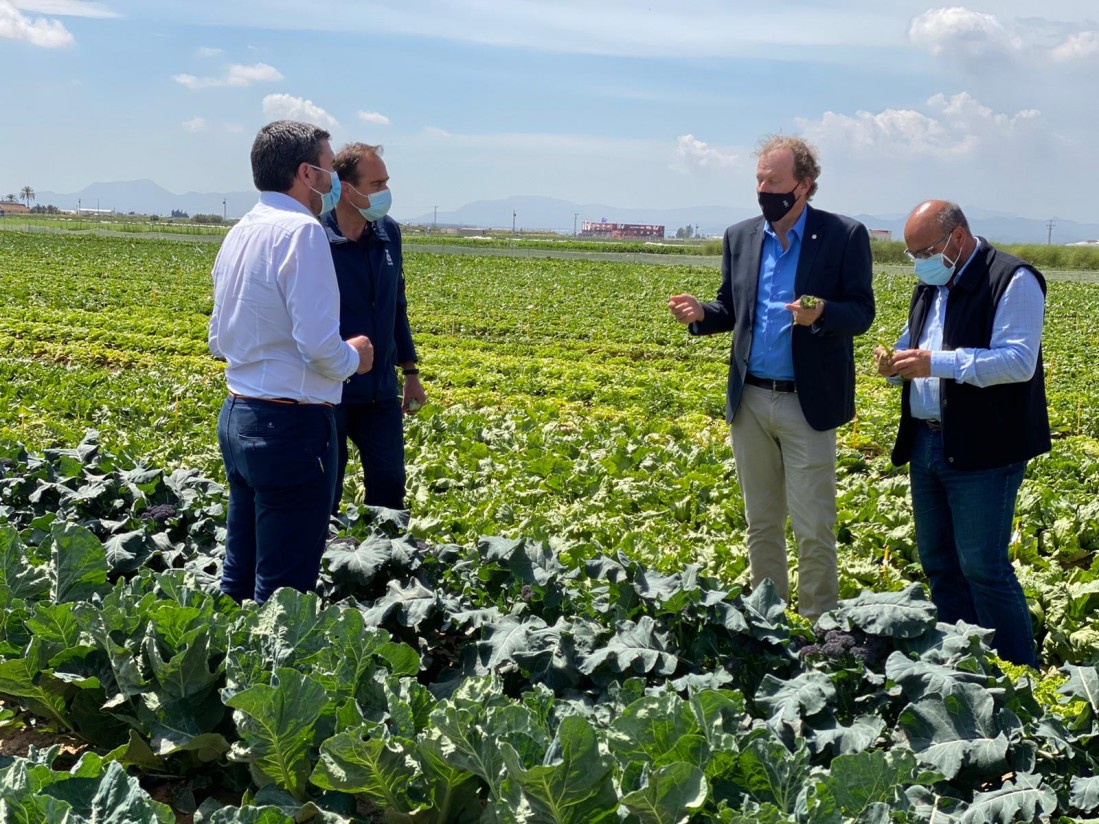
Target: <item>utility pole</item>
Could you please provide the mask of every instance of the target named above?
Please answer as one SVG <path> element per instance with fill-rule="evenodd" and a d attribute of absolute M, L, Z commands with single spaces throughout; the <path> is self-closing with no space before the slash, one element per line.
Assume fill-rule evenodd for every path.
<path fill-rule="evenodd" d="M 433 233 L 437 233 L 437 210 L 438 208 L 436 204 L 433 208 Z"/>
<path fill-rule="evenodd" d="M 226 198 L 223 197 L 221 200 L 221 220 L 229 220 L 229 207 L 225 205 Z"/>
<path fill-rule="evenodd" d="M 1052 231 L 1055 224 L 1054 220 L 1050 219 L 1047 223 L 1047 245 L 1051 245 Z"/>
<path fill-rule="evenodd" d="M 517 215 L 516 211 L 513 210 L 513 219 L 512 232 L 514 236 L 516 233 L 516 219 Z"/>
<path fill-rule="evenodd" d="M 579 213 L 578 212 L 574 212 L 574 236 L 578 235 L 577 234 L 577 221 Z"/>

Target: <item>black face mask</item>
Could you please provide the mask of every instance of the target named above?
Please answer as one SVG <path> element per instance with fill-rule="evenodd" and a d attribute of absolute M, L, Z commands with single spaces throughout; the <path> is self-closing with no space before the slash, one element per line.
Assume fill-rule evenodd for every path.
<path fill-rule="evenodd" d="M 796 188 L 787 193 L 759 192 L 758 201 L 765 219 L 772 224 L 780 220 L 790 212 L 797 200 Z"/>

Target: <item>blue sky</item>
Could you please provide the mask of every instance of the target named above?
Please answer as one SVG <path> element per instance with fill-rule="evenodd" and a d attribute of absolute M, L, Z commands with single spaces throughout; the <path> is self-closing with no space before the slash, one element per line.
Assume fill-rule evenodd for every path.
<path fill-rule="evenodd" d="M 309 120 L 330 128 L 335 146 L 354 139 L 383 143 L 392 183 L 395 217 L 407 217 L 513 195 L 539 195 L 626 207 L 753 206 L 754 143 L 772 131 L 805 135 L 820 148 L 823 170 L 816 205 L 846 213 L 903 214 L 924 197 L 955 198 L 962 206 L 1029 217 L 1099 221 L 1099 165 L 1095 161 L 1099 116 L 1099 9 L 1092 0 L 1000 1 L 949 7 L 905 0 L 820 0 L 764 4 L 717 0 L 461 0 L 0 0 L 0 196 L 29 185 L 39 191 L 74 192 L 93 182 L 149 178 L 172 192 L 249 190 L 248 151 L 258 127 L 281 116 Z"/>

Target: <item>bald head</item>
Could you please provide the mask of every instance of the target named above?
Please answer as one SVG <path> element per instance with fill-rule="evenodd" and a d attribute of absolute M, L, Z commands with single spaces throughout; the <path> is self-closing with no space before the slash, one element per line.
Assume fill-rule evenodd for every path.
<path fill-rule="evenodd" d="M 927 200 L 916 206 L 909 215 L 904 228 L 904 237 L 908 251 L 915 253 L 928 250 L 932 255 L 942 250 L 943 245 L 949 245 L 952 250 L 961 246 L 961 255 L 968 256 L 976 242 L 971 233 L 967 219 L 959 206 L 955 203 L 943 200 Z"/>

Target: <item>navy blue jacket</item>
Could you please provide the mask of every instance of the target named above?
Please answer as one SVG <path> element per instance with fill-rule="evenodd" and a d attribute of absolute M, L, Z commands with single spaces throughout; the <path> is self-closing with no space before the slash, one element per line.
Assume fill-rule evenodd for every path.
<path fill-rule="evenodd" d="M 792 331 L 792 355 L 798 399 L 806 420 L 814 430 L 825 431 L 840 426 L 853 418 L 855 379 L 853 337 L 869 330 L 876 312 L 872 287 L 872 261 L 867 228 L 857 221 L 809 206 L 794 287 L 794 296 L 811 295 L 824 299 L 827 304 L 814 332 L 807 326 L 795 326 Z M 723 242 L 722 279 L 716 301 L 704 304 L 705 318 L 689 327 L 690 333 L 702 335 L 733 331 L 727 391 L 726 417 L 731 422 L 740 403 L 751 345 L 764 231 L 764 218 L 756 217 L 727 228 Z"/>
<path fill-rule="evenodd" d="M 408 319 L 400 228 L 397 222 L 388 216 L 368 223 L 358 241 L 350 241 L 340 233 L 334 211 L 323 216 L 320 220 L 328 235 L 340 293 L 340 336 L 345 339 L 358 335 L 366 335 L 374 346 L 374 363 L 370 372 L 352 376 L 344 384 L 342 401 L 346 403 L 376 402 L 397 397 L 399 392 L 396 368 L 399 363 L 418 360 Z"/>

